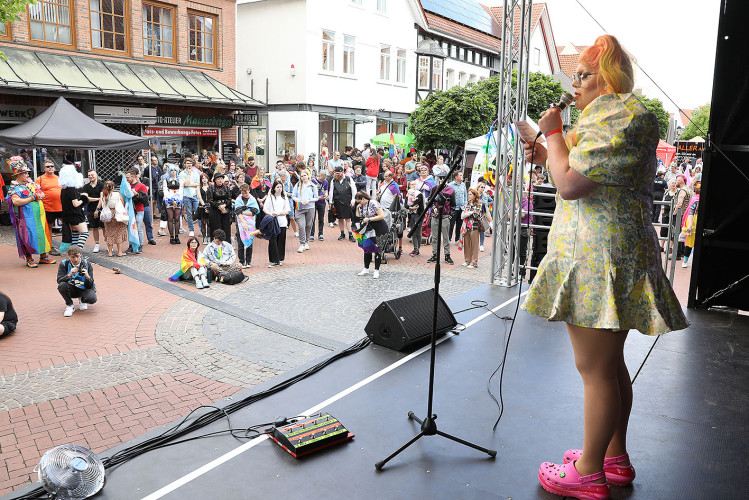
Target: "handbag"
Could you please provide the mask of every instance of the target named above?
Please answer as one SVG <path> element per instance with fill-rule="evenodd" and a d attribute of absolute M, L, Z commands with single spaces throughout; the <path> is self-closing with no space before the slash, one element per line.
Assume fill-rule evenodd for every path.
<path fill-rule="evenodd" d="M 100 212 L 99 217 L 100 221 L 105 223 L 107 222 L 111 222 L 112 218 L 112 212 L 110 208 L 106 205 L 105 205 Z"/>

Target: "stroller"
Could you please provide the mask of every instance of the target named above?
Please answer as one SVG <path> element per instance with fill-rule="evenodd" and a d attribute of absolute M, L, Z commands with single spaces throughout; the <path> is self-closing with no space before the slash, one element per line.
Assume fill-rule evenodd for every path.
<path fill-rule="evenodd" d="M 397 261 L 403 253 L 399 249 L 398 243 L 399 235 L 402 235 L 406 227 L 407 212 L 405 208 L 401 203 L 400 198 L 396 198 L 393 202 L 388 210 L 385 210 L 385 219 L 388 224 L 389 230 L 386 236 L 385 241 L 384 248 L 382 248 L 382 262 L 386 264 L 387 260 L 386 253 L 393 253 Z"/>

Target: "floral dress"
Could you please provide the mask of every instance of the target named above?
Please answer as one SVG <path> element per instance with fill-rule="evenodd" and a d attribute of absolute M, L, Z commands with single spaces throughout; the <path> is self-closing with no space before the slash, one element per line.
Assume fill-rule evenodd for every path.
<path fill-rule="evenodd" d="M 659 138 L 657 119 L 631 94 L 606 94 L 593 101 L 581 114 L 577 131 L 578 144 L 570 149 L 569 167 L 600 185 L 582 199 L 567 201 L 558 196 L 553 225 L 549 234 L 548 252 L 540 264 L 538 272 L 522 307 L 532 314 L 589 328 L 620 330 L 636 329 L 645 334 L 655 335 L 686 328 L 688 324 L 677 298 L 661 267 L 658 239 L 650 221 L 653 180 L 656 168 L 655 152 Z"/>

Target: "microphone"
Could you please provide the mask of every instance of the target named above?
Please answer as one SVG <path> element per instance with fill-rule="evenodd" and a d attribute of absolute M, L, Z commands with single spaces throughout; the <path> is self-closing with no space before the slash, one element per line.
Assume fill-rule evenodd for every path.
<path fill-rule="evenodd" d="M 566 107 L 574 102 L 574 98 L 572 94 L 566 91 L 561 97 L 558 103 L 553 106 L 557 107 L 561 111 L 565 109 Z M 535 138 L 539 138 L 542 134 L 540 130 Z M 544 111 L 541 115 L 543 117 L 545 113 Z"/>

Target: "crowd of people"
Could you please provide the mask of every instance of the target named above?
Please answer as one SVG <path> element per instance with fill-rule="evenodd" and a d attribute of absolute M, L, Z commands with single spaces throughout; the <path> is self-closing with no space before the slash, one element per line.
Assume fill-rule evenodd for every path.
<path fill-rule="evenodd" d="M 307 252 L 313 240 L 325 240 L 324 229 L 338 227 L 338 239 L 356 243 L 363 249 L 364 275 L 374 261 L 373 279 L 378 277 L 385 250 L 402 255 L 404 231 L 414 226 L 433 188 L 448 174 L 449 168 L 442 155 L 392 152 L 366 144 L 363 151 L 347 146 L 342 154 L 336 151 L 328 158 L 283 157 L 265 173 L 251 156 L 226 164 L 209 152 L 183 155 L 174 144 L 162 159 L 152 154 L 149 165 L 142 153 L 117 179 L 102 181 L 95 170 L 88 170 L 86 183 L 78 165 L 66 164 L 57 172 L 57 164 L 50 158 L 43 159 L 44 174 L 32 182 L 26 161 L 21 157 L 10 162 L 13 180 L 7 191 L 19 252 L 28 267 L 57 263 L 53 256 L 64 256 L 58 271 L 58 289 L 65 302 L 65 317 L 74 313 L 73 299 L 79 299 L 78 310 L 84 310 L 96 301 L 93 271 L 82 250 L 92 236 L 94 254 L 105 250 L 110 258 L 141 254 L 145 245 L 157 245 L 167 235 L 171 245 L 180 245 L 187 234 L 179 271 L 172 279 L 190 280 L 201 289 L 233 272 L 251 268 L 256 235 L 267 239 L 269 268 L 284 266 L 288 228 L 298 240 L 297 253 Z M 444 263 L 453 264 L 451 242 L 465 252 L 463 267 L 478 267 L 478 252 L 483 250 L 484 233 L 491 218 L 485 180 L 470 190 L 458 171 L 443 191 L 445 203 L 430 211 L 412 238 L 411 257 L 420 255 L 423 240 L 436 233 L 441 218 Z M 386 242 L 395 218 L 400 221 L 396 242 Z M 437 237 L 431 237 L 433 263 L 437 258 Z M 59 247 L 52 246 L 52 233 L 61 235 Z"/>

